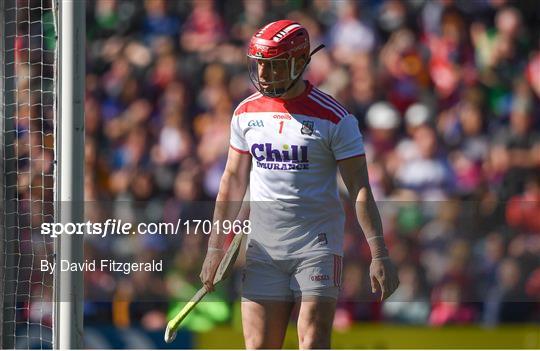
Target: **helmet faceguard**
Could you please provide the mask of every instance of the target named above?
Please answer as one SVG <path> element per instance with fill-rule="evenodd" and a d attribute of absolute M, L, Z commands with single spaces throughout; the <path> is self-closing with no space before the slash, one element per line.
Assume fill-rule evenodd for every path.
<path fill-rule="evenodd" d="M 311 55 L 323 47 L 321 45 L 310 54 L 309 51 L 309 37 L 305 28 L 296 22 L 285 20 L 281 20 L 267 25 L 257 32 L 251 39 L 247 55 L 248 59 L 248 67 L 251 81 L 259 92 L 266 96 L 273 97 L 280 97 L 292 88 L 301 76 L 310 60 Z M 299 60 L 304 60 L 303 66 L 297 68 Z"/>
<path fill-rule="evenodd" d="M 265 95 L 271 97 L 278 97 L 282 95 L 292 87 L 303 71 L 306 65 L 305 63 L 300 71 L 295 72 L 296 64 L 294 57 L 290 58 L 281 57 L 269 58 L 263 58 L 248 56 L 248 68 L 251 81 L 260 92 Z"/>

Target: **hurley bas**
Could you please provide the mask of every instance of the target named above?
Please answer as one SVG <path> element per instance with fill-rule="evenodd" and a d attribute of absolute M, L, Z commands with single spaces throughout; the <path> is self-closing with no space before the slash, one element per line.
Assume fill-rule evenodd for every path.
<path fill-rule="evenodd" d="M 126 275 L 130 274 L 132 272 L 142 271 L 161 272 L 163 268 L 163 264 L 162 260 L 157 261 L 153 260 L 150 262 L 120 262 L 113 260 L 103 259 L 105 260 L 86 260 L 83 262 L 71 262 L 68 260 L 60 260 L 60 271 L 82 271 L 86 272 L 91 271 L 99 271 L 120 272 Z M 40 269 L 44 272 L 48 271 L 51 275 L 55 271 L 56 263 L 51 263 L 47 260 L 41 260 Z"/>

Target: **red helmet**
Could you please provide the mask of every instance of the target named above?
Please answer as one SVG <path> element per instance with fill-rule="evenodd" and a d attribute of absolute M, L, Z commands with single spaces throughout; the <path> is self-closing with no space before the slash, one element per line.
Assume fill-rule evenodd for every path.
<path fill-rule="evenodd" d="M 309 53 L 310 45 L 308 32 L 303 26 L 296 22 L 289 20 L 280 20 L 268 24 L 261 29 L 251 38 L 248 51 L 248 57 L 264 58 L 268 59 L 273 58 L 280 57 L 284 54 L 287 58 L 292 57 L 300 57 L 303 55 L 307 56 Z"/>
<path fill-rule="evenodd" d="M 279 97 L 289 90 L 300 77 L 306 66 L 309 61 L 310 42 L 307 30 L 300 24 L 296 22 L 288 20 L 281 20 L 267 24 L 261 29 L 251 38 L 248 50 L 248 54 L 250 77 L 253 83 L 258 90 L 265 95 L 273 97 Z M 301 69 L 297 70 L 295 63 L 298 58 L 305 58 L 305 63 Z M 261 80 L 261 76 L 264 69 L 263 66 L 267 66 L 268 75 Z"/>

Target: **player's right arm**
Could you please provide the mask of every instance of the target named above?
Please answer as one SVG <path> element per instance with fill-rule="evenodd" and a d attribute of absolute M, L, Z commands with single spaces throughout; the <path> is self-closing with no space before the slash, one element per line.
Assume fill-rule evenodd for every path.
<path fill-rule="evenodd" d="M 235 148 L 231 147 L 229 150 L 228 157 L 224 172 L 221 180 L 216 202 L 214 213 L 214 223 L 223 223 L 224 220 L 235 220 L 242 205 L 242 201 L 246 192 L 249 181 L 249 174 L 251 166 L 251 155 Z M 223 257 L 224 253 L 223 247 L 225 236 L 222 230 L 218 230 L 214 227 L 208 242 L 208 248 L 205 260 L 200 275 L 201 280 L 209 292 L 213 290 L 213 281 L 217 268 Z"/>

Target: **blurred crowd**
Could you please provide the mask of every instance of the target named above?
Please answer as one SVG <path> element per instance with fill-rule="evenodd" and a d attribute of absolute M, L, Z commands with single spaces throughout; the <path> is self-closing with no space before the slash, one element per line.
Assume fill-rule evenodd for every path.
<path fill-rule="evenodd" d="M 389 303 L 377 303 L 369 289 L 369 251 L 343 188 L 343 196 L 347 218 L 343 288 L 336 316 L 335 327 L 344 329 L 356 321 L 384 321 L 433 325 L 540 321 L 540 23 L 540 8 L 536 1 L 485 0 L 481 1 L 442 0 L 288 1 L 238 0 L 234 1 L 98 0 L 87 2 L 85 199 L 111 205 L 87 206 L 88 218 L 106 218 L 119 213 L 134 220 L 174 221 L 178 218 L 211 218 L 212 206 L 194 206 L 215 199 L 228 151 L 230 117 L 235 106 L 254 91 L 248 77 L 245 56 L 247 42 L 256 30 L 269 21 L 286 18 L 298 21 L 309 30 L 312 47 L 322 43 L 327 46 L 313 57 L 304 77 L 336 98 L 356 117 L 365 140 L 371 185 L 379 205 L 392 258 L 398 267 L 401 284 Z M 157 235 L 138 240 L 90 240 L 87 244 L 87 258 L 125 257 L 135 261 L 163 257 L 169 270 L 162 275 L 142 273 L 123 278 L 103 272 L 88 273 L 85 284 L 89 302 L 86 311 L 88 321 L 112 321 L 119 326 L 140 323 L 150 329 L 163 327 L 170 298 L 183 299 L 195 286 L 205 250 L 205 236 L 168 237 Z M 216 323 L 230 319 L 224 311 L 215 319 Z"/>
<path fill-rule="evenodd" d="M 146 209 L 167 221 L 183 215 L 192 201 L 215 199 L 228 150 L 229 123 L 234 106 L 253 91 L 246 73 L 245 47 L 255 30 L 270 21 L 282 18 L 297 20 L 309 29 L 312 46 L 323 43 L 328 48 L 315 55 L 304 77 L 338 99 L 357 117 L 366 143 L 371 183 L 383 216 L 385 230 L 402 284 L 389 304 L 370 303 L 366 273 L 370 254 L 349 206 L 344 287 L 335 326 L 345 327 L 356 320 L 379 320 L 438 325 L 454 323 L 527 321 L 540 318 L 537 301 L 540 296 L 540 137 L 540 64 L 539 11 L 534 2 L 482 1 L 258 1 L 194 2 L 150 0 L 137 4 L 130 1 L 97 0 L 88 5 L 86 195 L 88 200 L 139 201 L 161 208 Z M 204 251 L 204 239 L 184 239 L 182 243 L 158 244 L 158 238 L 143 244 L 145 254 L 151 251 L 196 276 Z M 172 284 L 133 282 L 133 294 L 177 295 Z"/>

